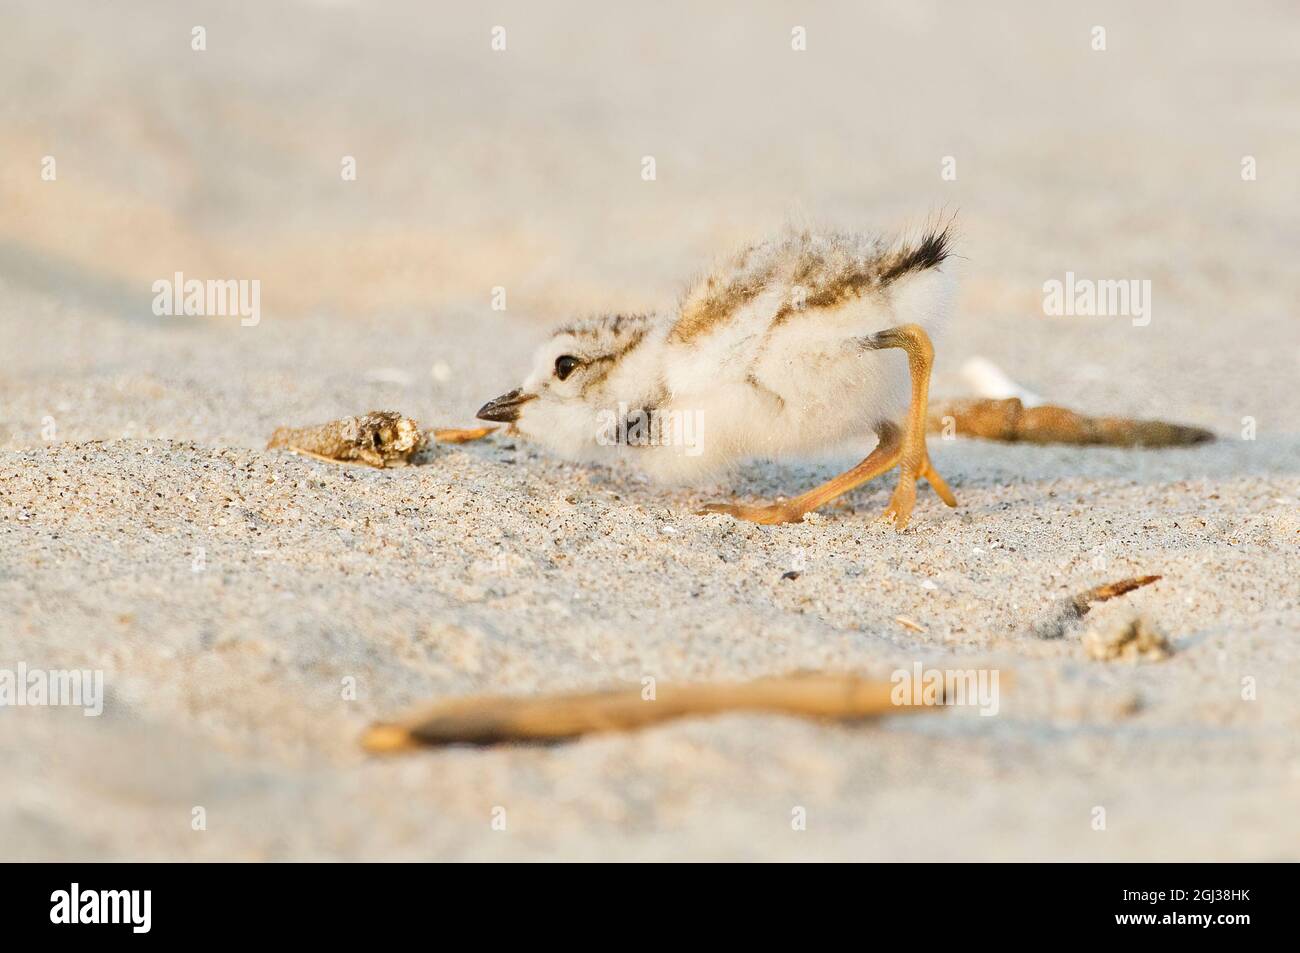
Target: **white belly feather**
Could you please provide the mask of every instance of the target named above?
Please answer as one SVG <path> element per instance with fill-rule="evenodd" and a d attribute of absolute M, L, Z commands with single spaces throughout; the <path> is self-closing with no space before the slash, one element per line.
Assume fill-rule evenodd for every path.
<path fill-rule="evenodd" d="M 954 283 L 949 265 L 908 277 L 884 295 L 866 295 L 834 308 L 808 308 L 772 324 L 783 302 L 789 300 L 789 288 L 775 287 L 755 298 L 726 323 L 702 339 L 665 346 L 664 378 L 670 399 L 665 409 L 695 417 L 699 439 L 691 454 L 684 448 L 661 447 L 633 457 L 651 476 L 673 481 L 702 476 L 753 458 L 808 454 L 859 437 L 869 447 L 879 422 L 900 422 L 906 414 L 911 394 L 907 355 L 899 349 L 871 350 L 858 342 L 887 328 L 909 323 L 919 324 L 935 339 L 941 334 L 949 312 Z"/>

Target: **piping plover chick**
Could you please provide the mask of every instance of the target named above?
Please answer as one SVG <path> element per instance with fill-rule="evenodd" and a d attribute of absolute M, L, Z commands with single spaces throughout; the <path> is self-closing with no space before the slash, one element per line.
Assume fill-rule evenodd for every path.
<path fill-rule="evenodd" d="M 952 492 L 931 465 L 925 441 L 926 410 L 933 353 L 931 339 L 947 322 L 954 284 L 948 229 L 933 229 L 916 239 L 891 241 L 863 235 L 802 231 L 751 247 L 691 284 L 674 309 L 660 315 L 606 315 L 559 328 L 539 350 L 523 385 L 481 407 L 478 417 L 503 423 L 571 461 L 598 461 L 620 453 L 653 478 L 672 483 L 714 477 L 746 459 L 806 454 L 874 433 L 877 445 L 860 464 L 803 494 L 769 505 L 711 504 L 703 510 L 765 524 L 788 523 L 897 466 L 900 478 L 884 516 L 902 530 L 911 518 L 918 478 L 925 478 L 949 507 L 957 504 Z"/>

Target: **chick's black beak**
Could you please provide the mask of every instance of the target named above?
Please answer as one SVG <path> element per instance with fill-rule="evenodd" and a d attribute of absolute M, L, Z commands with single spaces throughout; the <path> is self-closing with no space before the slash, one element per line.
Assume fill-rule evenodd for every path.
<path fill-rule="evenodd" d="M 513 422 L 518 419 L 520 412 L 519 408 L 525 403 L 536 398 L 536 394 L 525 394 L 518 388 L 487 403 L 480 408 L 476 415 L 480 419 L 497 422 Z"/>

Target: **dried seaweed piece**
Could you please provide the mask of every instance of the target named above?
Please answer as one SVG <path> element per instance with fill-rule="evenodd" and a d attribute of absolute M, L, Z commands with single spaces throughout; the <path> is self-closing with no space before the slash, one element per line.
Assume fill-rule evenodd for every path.
<path fill-rule="evenodd" d="M 1086 615 L 1093 604 L 1110 600 L 1159 580 L 1160 574 L 1128 578 L 1097 586 L 1067 598 L 1055 608 L 1052 614 L 1033 627 L 1033 634 L 1042 639 L 1054 639 L 1063 637 L 1069 625 Z"/>
<path fill-rule="evenodd" d="M 405 464 L 415 452 L 424 447 L 426 439 L 417 422 L 396 412 L 373 411 L 368 414 L 343 418 L 315 427 L 296 428 L 280 427 L 273 434 L 266 448 L 277 448 L 331 462 L 359 462 L 381 469 L 392 463 Z"/>
<path fill-rule="evenodd" d="M 1153 420 L 1113 417 L 1089 417 L 1052 404 L 1025 408 L 1018 397 L 1003 399 L 965 399 L 931 403 L 928 417 L 928 429 L 932 432 L 944 432 L 946 418 L 951 418 L 959 435 L 999 441 L 1044 444 L 1100 445 L 1126 447 L 1164 447 L 1193 445 L 1213 440 L 1214 434 L 1205 429 Z"/>
<path fill-rule="evenodd" d="M 559 741 L 597 732 L 634 730 L 677 718 L 733 711 L 770 712 L 829 719 L 852 719 L 938 707 L 893 703 L 894 683 L 844 674 L 812 673 L 735 683 L 660 685 L 654 699 L 644 699 L 640 687 L 592 693 L 547 695 L 539 697 L 475 696 L 441 702 L 400 721 L 371 725 L 361 742 L 371 752 L 391 752 L 426 746 L 520 742 Z"/>
<path fill-rule="evenodd" d="M 1089 657 L 1099 661 L 1108 661 L 1123 659 L 1136 662 L 1140 658 L 1151 660 L 1162 660 L 1172 655 L 1172 647 L 1162 632 L 1151 622 L 1139 614 L 1119 626 L 1104 630 L 1091 630 L 1085 633 L 1082 640 L 1084 649 Z"/>

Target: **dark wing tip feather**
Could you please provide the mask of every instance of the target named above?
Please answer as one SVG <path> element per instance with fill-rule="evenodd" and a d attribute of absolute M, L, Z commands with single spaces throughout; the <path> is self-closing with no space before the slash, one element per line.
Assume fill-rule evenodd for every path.
<path fill-rule="evenodd" d="M 950 222 L 942 227 L 934 226 L 915 244 L 901 249 L 889 264 L 882 274 L 882 284 L 887 284 L 909 273 L 918 272 L 937 267 L 945 261 L 951 253 L 952 223 Z"/>

